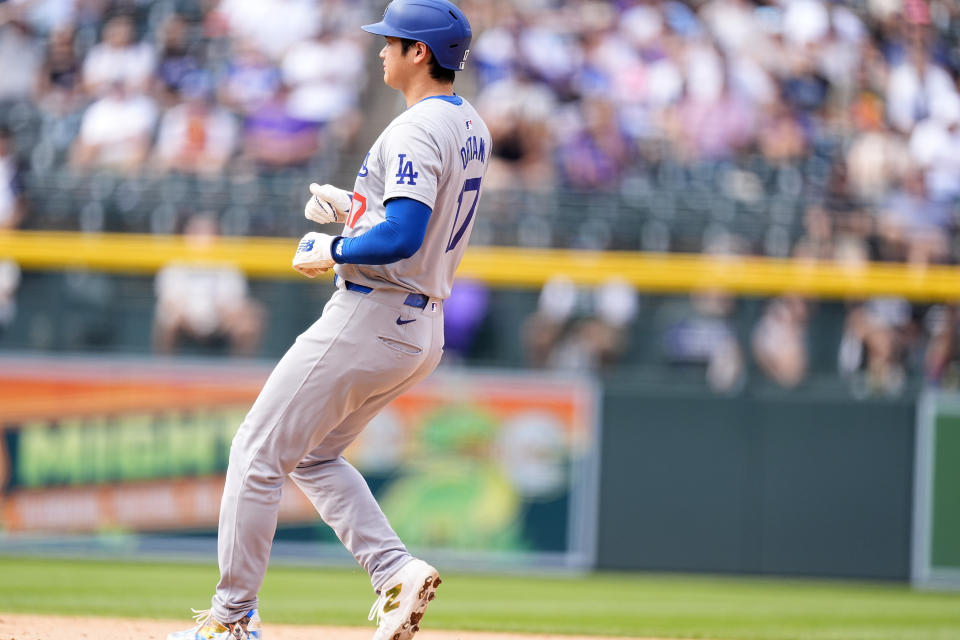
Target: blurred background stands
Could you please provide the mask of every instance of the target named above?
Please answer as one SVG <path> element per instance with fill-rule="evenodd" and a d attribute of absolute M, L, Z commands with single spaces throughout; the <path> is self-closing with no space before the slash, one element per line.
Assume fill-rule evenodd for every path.
<path fill-rule="evenodd" d="M 463 1 L 476 33 L 469 66 L 456 85 L 477 104 L 494 134 L 493 163 L 485 182 L 484 213 L 477 219 L 473 244 L 606 250 L 708 252 L 725 243 L 744 255 L 953 264 L 960 256 L 957 228 L 960 194 L 960 5 L 946 0 L 647 0 Z M 378 42 L 357 29 L 382 9 L 379 2 L 283 0 L 24 0 L 0 3 L 0 54 L 9 72 L 0 77 L 0 126 L 9 132 L 9 166 L 16 166 L 17 226 L 32 229 L 175 234 L 194 213 L 210 212 L 224 235 L 297 236 L 309 228 L 298 213 L 309 181 L 350 185 L 375 132 L 402 106 L 379 80 Z M 890 301 L 815 303 L 785 296 L 781 301 L 741 300 L 732 305 L 724 334 L 734 336 L 744 369 L 789 387 L 824 372 L 877 381 L 864 387 L 897 392 L 899 373 L 949 381 L 956 363 L 955 308 Z M 469 361 L 520 365 L 525 361 L 514 329 L 538 307 L 535 294 L 495 290 L 483 298 L 484 324 L 470 327 Z M 657 323 L 673 314 L 664 307 L 704 308 L 694 296 L 641 298 L 615 366 L 643 368 L 666 354 Z M 69 288 L 96 309 L 132 283 L 118 276 L 70 275 Z M 777 335 L 788 335 L 799 355 L 790 363 L 773 363 L 765 346 Z M 152 296 L 128 292 L 142 317 Z M 286 284 L 263 284 L 261 296 L 274 297 Z M 44 345 L 42 322 L 29 343 Z M 115 335 L 100 328 L 85 339 Z"/>

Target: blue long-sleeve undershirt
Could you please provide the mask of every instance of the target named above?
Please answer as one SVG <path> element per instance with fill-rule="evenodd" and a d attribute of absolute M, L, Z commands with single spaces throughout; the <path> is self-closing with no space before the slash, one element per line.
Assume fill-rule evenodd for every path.
<path fill-rule="evenodd" d="M 410 257 L 420 248 L 424 239 L 427 226 L 432 210 L 429 206 L 411 198 L 394 198 L 387 202 L 385 208 L 386 219 L 359 236 L 339 238 L 333 242 L 332 249 L 333 258 L 337 263 L 360 264 L 386 264 Z"/>

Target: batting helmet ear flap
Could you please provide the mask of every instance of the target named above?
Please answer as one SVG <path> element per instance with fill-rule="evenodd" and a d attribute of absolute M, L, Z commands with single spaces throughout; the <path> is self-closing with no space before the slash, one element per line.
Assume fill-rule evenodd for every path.
<path fill-rule="evenodd" d="M 472 30 L 464 13 L 456 6 L 446 0 L 393 0 L 387 7 L 381 22 L 362 26 L 363 30 L 378 35 L 408 39 L 424 43 L 430 50 L 441 67 L 453 70 L 463 70 L 472 38 Z"/>

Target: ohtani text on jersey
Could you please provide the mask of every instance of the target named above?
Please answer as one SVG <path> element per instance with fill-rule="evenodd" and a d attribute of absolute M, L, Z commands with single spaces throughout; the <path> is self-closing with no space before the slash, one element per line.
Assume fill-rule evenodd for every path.
<path fill-rule="evenodd" d="M 477 136 L 469 136 L 460 150 L 460 154 L 463 168 L 465 169 L 470 161 L 477 159 L 484 163 L 486 151 L 485 146 L 485 140 L 481 137 L 478 144 Z"/>

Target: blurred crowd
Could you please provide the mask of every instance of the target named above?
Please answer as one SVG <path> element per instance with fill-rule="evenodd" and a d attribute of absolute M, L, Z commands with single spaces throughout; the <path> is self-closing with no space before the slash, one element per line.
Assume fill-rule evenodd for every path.
<path fill-rule="evenodd" d="M 707 193 L 708 209 L 756 207 L 771 220 L 784 219 L 783 233 L 772 223 L 761 236 L 740 235 L 735 224 L 706 225 L 699 246 L 683 247 L 668 239 L 657 248 L 739 254 L 762 254 L 857 262 L 870 260 L 907 262 L 917 266 L 957 262 L 960 246 L 956 239 L 960 190 L 960 3 L 944 0 L 744 0 L 572 2 L 466 0 L 479 28 L 471 56 L 476 70 L 478 104 L 495 137 L 491 187 L 549 191 L 558 189 L 593 194 L 674 190 Z M 694 295 L 676 311 L 663 311 L 661 350 L 676 362 L 701 362 L 710 385 L 723 391 L 737 388 L 749 354 L 754 365 L 779 385 L 792 388 L 804 380 L 809 366 L 807 327 L 816 305 L 791 294 L 769 302 L 744 340 L 730 325 L 735 302 L 721 292 Z M 917 307 L 901 299 L 849 300 L 835 365 L 859 393 L 902 393 L 908 371 L 921 372 L 934 384 L 956 377 L 956 307 L 939 305 Z M 538 319 L 548 318 L 570 293 L 553 282 L 543 289 Z M 542 361 L 542 345 L 532 344 L 532 361 Z M 558 341 L 556 353 L 569 352 L 567 343 Z M 550 331 L 533 332 L 542 341 Z"/>
<path fill-rule="evenodd" d="M 958 195 L 957 165 L 948 141 L 960 115 L 956 80 L 960 67 L 960 5 L 948 0 L 643 0 L 550 2 L 545 0 L 464 0 L 478 31 L 470 57 L 479 84 L 478 101 L 501 143 L 495 150 L 506 180 L 523 180 L 529 188 L 559 185 L 590 189 L 612 188 L 637 164 L 650 164 L 665 153 L 684 164 L 732 159 L 745 154 L 758 154 L 769 163 L 788 163 L 818 151 L 818 145 L 845 146 L 850 195 L 876 204 L 901 183 L 909 164 L 922 171 L 934 196 L 940 200 Z"/>
<path fill-rule="evenodd" d="M 295 183 L 317 175 L 318 163 L 349 145 L 361 122 L 359 101 L 367 80 L 365 69 L 370 41 L 358 26 L 370 18 L 370 3 L 342 0 L 7 0 L 0 5 L 0 229 L 31 226 L 104 230 L 109 207 L 119 199 L 123 213 L 131 217 L 146 206 L 153 215 L 151 230 L 184 233 L 193 245 L 218 234 L 229 201 L 215 191 L 213 201 L 201 201 L 183 188 L 175 205 L 169 203 L 176 184 L 160 181 L 153 202 L 141 192 L 144 176 L 171 176 L 215 184 L 228 178 L 245 197 L 265 177 L 293 173 Z M 247 295 L 247 278 L 234 267 L 171 263 L 157 274 L 153 342 L 157 351 L 167 353 L 192 345 L 219 345 L 238 355 L 254 355 L 262 339 L 264 308 Z M 0 262 L 0 331 L 14 320 L 21 273 L 15 262 Z M 82 285 L 93 278 L 72 278 L 69 283 Z M 69 184 L 57 182 L 59 176 L 68 176 Z"/>
<path fill-rule="evenodd" d="M 850 242 L 879 259 L 937 263 L 955 257 L 950 241 L 960 189 L 960 4 L 949 0 L 742 0 L 573 2 L 468 0 L 465 4 L 479 27 L 471 55 L 478 82 L 477 101 L 497 140 L 491 186 L 604 191 L 635 188 L 664 165 L 693 177 L 676 181 L 682 189 L 703 180 L 716 196 L 742 203 L 763 198 L 769 208 L 781 196 L 793 196 L 806 207 L 802 215 L 808 236 L 798 248 L 749 239 L 748 251 L 762 253 L 815 252 L 820 257 L 851 250 Z"/>
<path fill-rule="evenodd" d="M 511 227 L 517 244 L 806 257 L 850 262 L 897 261 L 915 264 L 957 263 L 960 178 L 960 2 L 941 0 L 461 0 L 475 31 L 467 72 L 457 79 L 457 89 L 472 97 L 494 134 L 493 163 L 486 181 L 485 217 L 477 222 L 476 241 L 499 242 L 500 224 Z M 28 178 L 47 174 L 187 177 L 194 180 L 231 181 L 221 201 L 202 202 L 204 211 L 230 224 L 230 194 L 254 192 L 272 175 L 316 175 L 318 161 L 350 150 L 372 112 L 391 113 L 374 99 L 361 105 L 364 90 L 381 86 L 368 70 L 379 43 L 357 28 L 378 15 L 386 0 L 6 0 L 0 12 L 0 227 L 15 227 L 63 206 L 52 227 L 108 228 L 94 209 L 82 208 L 79 226 L 64 218 L 78 215 L 73 195 L 58 206 L 59 195 L 113 189 L 121 208 L 136 209 L 139 200 L 100 178 L 45 190 L 51 199 L 32 208 Z M 792 295 L 769 301 L 745 336 L 728 325 L 737 305 L 721 292 L 708 292 L 667 307 L 654 319 L 667 360 L 702 363 L 717 389 L 735 389 L 750 362 L 783 387 L 802 383 L 809 365 L 807 327 L 816 319 L 817 305 Z M 835 367 L 865 392 L 898 393 L 911 373 L 920 372 L 933 383 L 957 379 L 957 309 L 949 305 L 916 306 L 900 299 L 848 301 Z M 639 305 L 636 294 L 614 279 L 593 293 L 576 292 L 568 282 L 549 282 L 530 321 L 529 362 L 543 367 L 586 362 L 608 367 L 623 352 Z M 0 325 L 4 317 L 4 291 L 15 290 L 20 276 L 14 264 L 0 267 Z M 183 229 L 193 212 L 180 203 L 156 230 Z M 263 321 L 226 334 L 247 353 Z M 261 187 L 259 207 L 273 215 L 279 201 Z M 570 327 L 569 319 L 588 307 L 597 321 Z M 284 232 L 268 225 L 234 226 L 232 232 Z M 158 346 L 175 344 L 158 330 Z M 178 191 L 161 186 L 159 200 Z M 487 302 L 475 294 L 465 308 Z"/>
<path fill-rule="evenodd" d="M 5 72 L 0 76 L 0 106 L 9 125 L 27 127 L 34 108 L 39 110 L 40 132 L 28 155 L 30 171 L 43 172 L 64 163 L 79 170 L 108 169 L 128 175 L 147 171 L 218 175 L 225 171 L 258 173 L 309 166 L 316 156 L 347 142 L 359 123 L 358 99 L 364 88 L 367 38 L 356 27 L 369 17 L 365 3 L 342 0 L 305 1 L 301 0 L 10 0 L 0 3 L 0 54 Z"/>

